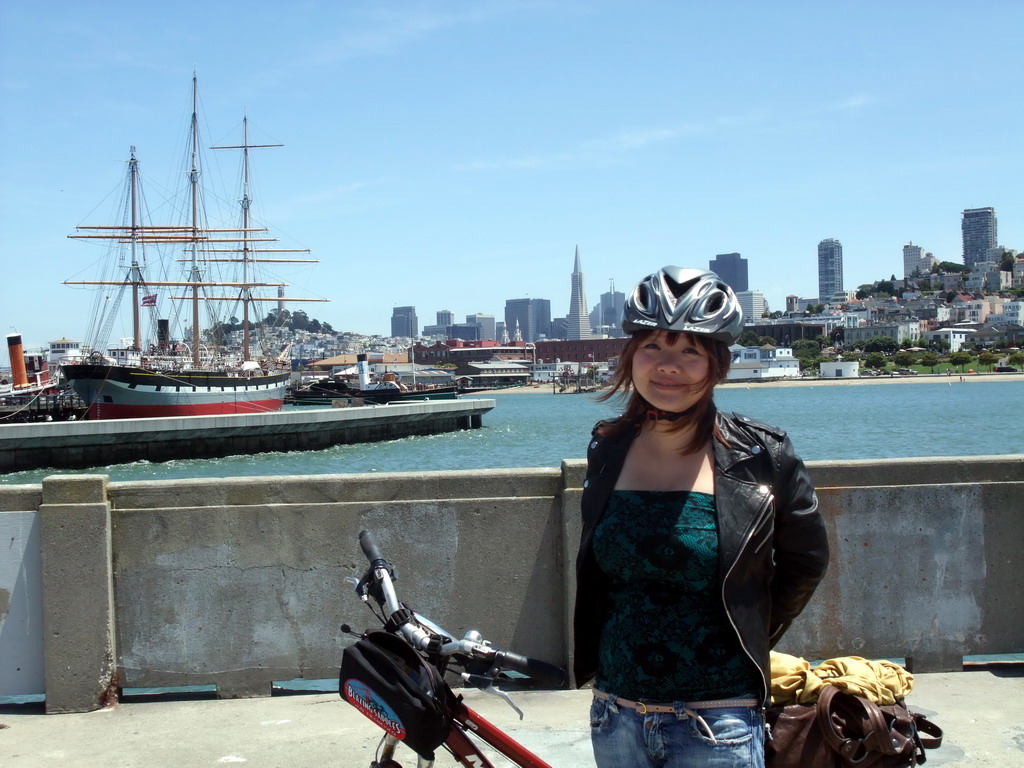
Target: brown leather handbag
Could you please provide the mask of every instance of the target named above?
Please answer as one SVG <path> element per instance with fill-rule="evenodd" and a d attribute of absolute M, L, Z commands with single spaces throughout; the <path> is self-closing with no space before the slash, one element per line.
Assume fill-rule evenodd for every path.
<path fill-rule="evenodd" d="M 816 704 L 771 707 L 766 711 L 771 737 L 766 742 L 766 768 L 907 768 L 926 763 L 925 750 L 940 747 L 942 739 L 942 730 L 922 715 L 910 712 L 901 700 L 894 705 L 880 706 L 865 698 L 846 693 L 831 685 L 825 685 Z"/>

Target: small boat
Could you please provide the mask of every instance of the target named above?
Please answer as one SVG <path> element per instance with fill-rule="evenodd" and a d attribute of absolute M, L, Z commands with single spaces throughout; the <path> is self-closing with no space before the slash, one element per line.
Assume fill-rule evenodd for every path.
<path fill-rule="evenodd" d="M 285 283 L 259 278 L 263 265 L 270 263 L 314 263 L 308 259 L 266 258 L 262 254 L 307 250 L 267 247 L 277 239 L 256 236 L 267 230 L 250 222 L 250 149 L 282 146 L 249 143 L 247 116 L 243 121 L 243 139 L 241 145 L 212 148 L 242 151 L 241 223 L 233 227 L 211 227 L 202 206 L 197 80 L 193 76 L 188 179 L 182 224 L 152 226 L 145 219 L 141 179 L 134 145 L 131 149 L 124 205 L 127 219 L 118 225 L 82 227 L 70 238 L 107 240 L 112 246 L 112 275 L 96 281 L 67 280 L 66 285 L 103 286 L 104 292 L 93 327 L 96 338 L 90 340 L 91 355 L 62 365 L 62 376 L 88 406 L 87 419 L 100 419 L 257 413 L 281 409 L 291 371 L 286 349 L 254 348 L 251 331 L 261 325 L 256 309 L 260 302 L 269 303 L 278 311 L 284 302 L 323 301 L 327 299 L 284 297 Z M 123 296 L 129 296 L 133 337 L 112 348 L 106 345 Z M 229 308 L 218 321 L 210 310 L 209 327 L 204 335 L 199 307 L 219 305 Z M 227 330 L 239 327 L 235 314 L 241 314 L 242 348 L 226 350 Z M 171 320 L 189 328 L 176 337 Z M 146 328 L 155 334 L 151 340 L 142 338 Z M 179 280 L 163 277 L 183 270 Z"/>

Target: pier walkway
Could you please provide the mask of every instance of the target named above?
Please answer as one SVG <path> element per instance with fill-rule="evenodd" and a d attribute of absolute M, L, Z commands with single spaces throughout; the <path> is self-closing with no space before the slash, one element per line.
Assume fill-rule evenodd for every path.
<path fill-rule="evenodd" d="M 234 700 L 174 701 L 127 703 L 89 713 L 46 716 L 40 708 L 0 706 L 0 763 L 7 768 L 201 768 L 236 764 L 248 768 L 369 767 L 381 731 L 334 694 L 321 693 Z M 944 728 L 944 746 L 927 754 L 929 768 L 1011 768 L 1024 765 L 1024 668 L 994 668 L 974 671 L 918 674 L 908 704 Z M 592 766 L 588 721 L 589 691 L 525 692 L 512 695 L 526 716 L 522 722 L 504 702 L 473 690 L 465 695 L 470 706 L 514 736 L 556 768 Z M 439 750 L 435 768 L 455 768 L 455 761 Z M 415 766 L 415 756 L 403 748 L 400 752 L 403 765 Z"/>

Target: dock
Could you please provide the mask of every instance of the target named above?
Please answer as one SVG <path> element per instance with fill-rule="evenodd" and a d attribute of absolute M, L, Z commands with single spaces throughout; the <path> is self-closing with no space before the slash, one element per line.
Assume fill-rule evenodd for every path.
<path fill-rule="evenodd" d="M 73 421 L 85 417 L 87 407 L 73 392 L 46 395 L 28 395 L 13 393 L 8 393 L 0 398 L 0 425 L 32 422 Z"/>
<path fill-rule="evenodd" d="M 435 434 L 482 427 L 482 416 L 494 408 L 495 400 L 470 399 L 337 408 L 290 410 L 254 414 L 12 424 L 0 426 L 0 473 L 45 468 L 75 469 L 144 460 L 157 462 L 185 458 L 208 458 L 268 452 L 317 450 L 340 444 L 372 442 L 416 435 Z"/>

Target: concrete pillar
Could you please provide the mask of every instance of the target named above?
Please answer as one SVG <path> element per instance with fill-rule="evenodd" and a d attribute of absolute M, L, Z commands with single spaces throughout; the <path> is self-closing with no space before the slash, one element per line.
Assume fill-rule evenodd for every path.
<path fill-rule="evenodd" d="M 46 713 L 86 712 L 100 708 L 117 697 L 110 506 L 106 495 L 108 478 L 104 474 L 45 477 L 40 509 Z"/>

